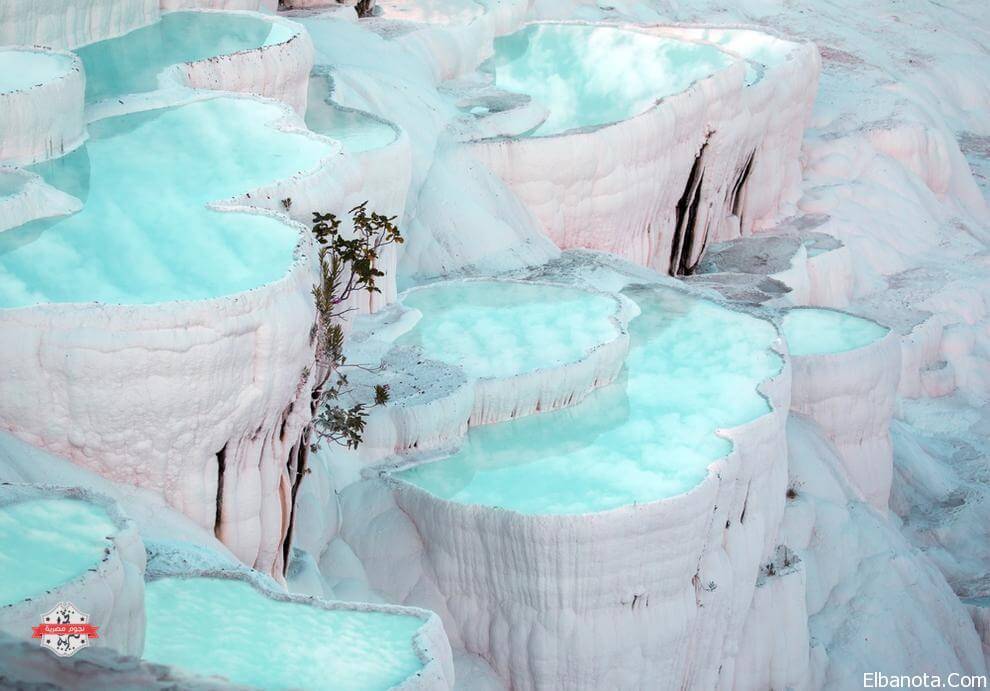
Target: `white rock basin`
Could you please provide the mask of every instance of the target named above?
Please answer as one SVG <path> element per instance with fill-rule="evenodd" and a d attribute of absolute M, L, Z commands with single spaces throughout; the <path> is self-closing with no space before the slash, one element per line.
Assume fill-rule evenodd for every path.
<path fill-rule="evenodd" d="M 152 91 L 159 88 L 159 75 L 173 65 L 207 59 L 285 42 L 295 34 L 283 24 L 273 22 L 260 15 L 220 12 L 178 11 L 164 14 L 160 21 L 118 37 L 87 45 L 76 50 L 85 65 L 87 78 L 86 100 L 92 102 L 128 94 Z"/>
<path fill-rule="evenodd" d="M 88 622 L 99 627 L 99 638 L 89 640 L 91 645 L 109 646 L 131 655 L 140 652 L 144 634 L 143 577 L 145 561 L 144 547 L 134 526 L 109 499 L 82 490 L 16 485 L 0 485 L 0 630 L 18 638 L 31 639 L 31 626 L 42 623 L 42 616 L 61 602 L 71 602 L 81 613 L 89 615 Z"/>
<path fill-rule="evenodd" d="M 331 77 L 327 75 L 312 75 L 310 80 L 308 101 L 305 121 L 308 128 L 313 131 L 340 141 L 345 151 L 356 154 L 389 146 L 398 139 L 398 132 L 395 126 L 367 113 L 335 104 L 331 97 Z"/>
<path fill-rule="evenodd" d="M 775 527 L 783 512 L 787 477 L 785 425 L 789 405 L 790 369 L 777 351 L 780 339 L 771 323 L 662 286 L 626 290 L 642 312 L 629 323 L 631 344 L 625 368 L 613 384 L 596 389 L 575 406 L 469 430 L 461 448 L 438 459 L 420 455 L 378 470 L 402 518 L 407 517 L 423 545 L 423 575 L 406 602 L 435 606 L 441 613 L 452 642 L 485 657 L 514 688 L 715 688 L 721 659 L 737 646 L 741 628 L 730 613 L 748 608 L 759 565 L 776 547 Z"/>
<path fill-rule="evenodd" d="M 889 429 L 901 370 L 901 348 L 899 339 L 893 331 L 870 320 L 835 310 L 816 308 L 793 308 L 782 319 L 782 331 L 788 346 L 793 366 L 791 409 L 812 418 L 836 445 L 851 483 L 869 501 L 880 509 L 886 510 L 892 481 L 892 446 Z"/>
<path fill-rule="evenodd" d="M 117 37 L 86 45 L 76 50 L 86 69 L 86 102 L 90 104 L 111 101 L 110 107 L 125 97 L 152 92 L 164 88 L 184 86 L 246 92 L 277 98 L 288 103 L 301 113 L 305 111 L 307 78 L 312 65 L 312 44 L 300 26 L 290 21 L 253 12 L 180 10 L 163 14 L 159 21 Z"/>
<path fill-rule="evenodd" d="M 820 308 L 796 308 L 787 312 L 782 321 L 782 330 L 788 345 L 788 350 L 791 355 L 797 357 L 810 357 L 820 355 L 844 353 L 866 347 L 880 340 L 888 334 L 890 329 L 870 320 L 840 311 Z"/>
<path fill-rule="evenodd" d="M 387 19 L 439 25 L 450 24 L 466 24 L 486 13 L 485 6 L 475 0 L 379 0 L 376 4 L 376 16 Z"/>
<path fill-rule="evenodd" d="M 3 577 L 0 581 L 0 607 L 12 604 L 58 587 L 80 576 L 103 559 L 117 529 L 104 508 L 78 499 L 56 498 L 37 498 L 0 506 L 0 543 L 5 547 L 0 555 Z"/>
<path fill-rule="evenodd" d="M 642 113 L 663 98 L 682 91 L 695 82 L 731 65 L 736 59 L 711 45 L 668 38 L 607 26 L 547 23 L 531 25 L 516 33 L 495 40 L 495 55 L 488 64 L 498 88 L 529 95 L 549 110 L 549 118 L 525 136 L 545 136 L 618 122 Z"/>
<path fill-rule="evenodd" d="M 220 676 L 236 684 L 267 689 L 324 689 L 336 691 L 384 691 L 388 689 L 449 689 L 443 666 L 450 665 L 450 652 L 437 617 L 423 610 L 333 602 L 265 591 L 244 577 L 159 577 L 146 585 L 147 633 L 144 656 L 147 661 L 174 666 L 195 674 Z"/>
<path fill-rule="evenodd" d="M 495 56 L 486 64 L 496 88 L 523 93 L 548 111 L 548 117 L 536 128 L 515 136 L 480 136 L 466 144 L 474 155 L 498 175 L 537 218 L 549 238 L 559 247 L 603 250 L 674 276 L 693 273 L 708 243 L 744 236 L 786 202 L 796 200 L 800 181 L 799 152 L 803 130 L 813 103 L 819 65 L 815 46 L 778 40 L 766 58 L 775 62 L 767 66 L 700 33 L 675 27 L 535 22 L 495 43 Z"/>
<path fill-rule="evenodd" d="M 80 60 L 71 53 L 36 47 L 0 47 L 0 162 L 20 164 L 30 163 L 59 155 L 78 146 L 85 137 L 83 110 L 84 79 Z"/>
<path fill-rule="evenodd" d="M 84 303 L 144 304 L 211 298 L 260 287 L 285 276 L 294 260 L 301 229 L 269 214 L 220 211 L 210 206 L 234 195 L 315 168 L 335 150 L 333 144 L 277 127 L 285 114 L 277 105 L 250 99 L 216 98 L 181 106 L 116 117 L 92 123 L 88 145 L 68 156 L 34 168 L 53 186 L 84 201 L 82 210 L 67 216 L 36 221 L 0 234 L 0 307 L 21 307 L 42 303 Z"/>
<path fill-rule="evenodd" d="M 300 437 L 311 416 L 300 401 L 308 400 L 313 348 L 308 336 L 313 314 L 309 232 L 276 212 L 284 198 L 295 198 L 298 209 L 330 208 L 339 144 L 309 132 L 287 105 L 250 97 L 201 93 L 187 104 L 95 121 L 91 143 L 70 156 L 34 169 L 82 205 L 76 212 L 0 231 L 0 355 L 0 426 L 24 441 L 63 456 L 111 480 L 148 488 L 225 542 L 246 563 L 270 574 L 280 573 Z M 14 207 L 13 214 L 30 212 L 34 196 Z M 44 187 L 37 176 L 29 184 Z"/>
<path fill-rule="evenodd" d="M 12 92 L 30 89 L 53 81 L 71 71 L 75 64 L 70 54 L 54 52 L 7 48 L 0 51 L 0 97 Z"/>
<path fill-rule="evenodd" d="M 706 476 L 709 464 L 730 452 L 731 442 L 715 434 L 715 430 L 742 425 L 770 412 L 767 400 L 756 391 L 760 383 L 781 371 L 781 359 L 770 348 L 777 335 L 771 324 L 672 291 L 632 295 L 643 312 L 630 323 L 631 344 L 625 370 L 618 381 L 589 395 L 584 402 L 567 409 L 471 430 L 462 449 L 444 460 L 417 465 L 395 476 L 451 501 L 513 510 L 528 514 L 587 514 L 662 499 L 690 491 Z M 479 363 L 479 367 L 496 367 L 512 357 L 510 348 L 504 357 L 492 354 L 493 363 Z M 547 304 L 547 310 L 563 315 L 573 313 L 566 305 Z M 528 349 L 538 354 L 547 350 L 535 344 Z M 441 330 L 435 338 L 446 338 Z"/>
<path fill-rule="evenodd" d="M 390 368 L 385 374 L 394 394 L 388 405 L 371 410 L 362 457 L 379 458 L 414 447 L 421 450 L 458 440 L 470 425 L 487 424 L 574 404 L 594 389 L 614 381 L 630 344 L 626 326 L 636 307 L 620 296 L 548 283 L 516 281 L 466 280 L 441 282 L 407 291 L 400 297 L 402 320 L 390 328 L 388 315 L 368 319 L 391 347 L 384 357 Z M 409 329 L 396 338 L 388 329 Z"/>

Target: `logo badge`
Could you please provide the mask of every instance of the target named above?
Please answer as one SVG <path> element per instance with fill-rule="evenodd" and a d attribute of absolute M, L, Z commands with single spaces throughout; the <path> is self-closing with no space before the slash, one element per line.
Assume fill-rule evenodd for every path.
<path fill-rule="evenodd" d="M 47 648 L 60 657 L 68 657 L 73 655 L 81 649 L 89 646 L 90 639 L 98 638 L 98 627 L 89 624 L 89 615 L 81 612 L 71 603 L 61 601 L 50 612 L 43 614 L 40 626 L 32 627 L 32 638 L 37 638 L 41 640 L 41 646 Z"/>

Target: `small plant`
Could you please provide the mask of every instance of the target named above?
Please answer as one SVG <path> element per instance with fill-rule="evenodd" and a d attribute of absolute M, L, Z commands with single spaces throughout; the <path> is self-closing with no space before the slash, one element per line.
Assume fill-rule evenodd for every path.
<path fill-rule="evenodd" d="M 281 199 L 281 204 L 286 211 L 290 210 L 292 205 L 292 201 L 291 197 Z"/>
<path fill-rule="evenodd" d="M 356 449 L 363 437 L 368 406 L 385 404 L 389 397 L 388 385 L 374 385 L 370 403 L 364 401 L 345 407 L 336 402 L 352 394 L 345 368 L 362 366 L 348 363 L 343 353 L 344 335 L 341 319 L 355 308 L 345 306 L 354 292 L 381 293 L 376 281 L 385 275 L 377 266 L 383 247 L 402 243 L 403 239 L 395 223 L 395 218 L 368 211 L 365 202 L 350 210 L 354 232 L 347 238 L 341 232 L 341 220 L 331 213 L 314 213 L 312 231 L 318 243 L 320 279 L 313 289 L 317 318 L 310 332 L 310 339 L 316 349 L 317 383 L 313 390 L 313 430 L 315 437 L 310 445 L 314 452 L 318 450 L 321 440 Z"/>
<path fill-rule="evenodd" d="M 799 491 L 803 485 L 803 483 L 796 481 L 792 481 L 789 485 L 786 491 L 786 499 L 789 501 L 794 501 L 799 495 Z"/>

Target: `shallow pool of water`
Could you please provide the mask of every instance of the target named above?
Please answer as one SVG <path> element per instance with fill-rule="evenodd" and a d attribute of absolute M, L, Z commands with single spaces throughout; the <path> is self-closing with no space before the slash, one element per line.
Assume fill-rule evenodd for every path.
<path fill-rule="evenodd" d="M 27 89 L 54 80 L 71 69 L 73 62 L 71 56 L 30 50 L 0 49 L 0 94 Z"/>
<path fill-rule="evenodd" d="M 495 84 L 502 89 L 527 94 L 551 111 L 548 119 L 532 132 L 533 136 L 557 134 L 571 129 L 611 123 L 627 119 L 648 109 L 660 98 L 683 91 L 693 83 L 730 65 L 734 59 L 716 47 L 609 27 L 569 24 L 536 24 L 495 41 L 495 54 L 490 64 L 495 76 Z"/>
<path fill-rule="evenodd" d="M 83 210 L 68 216 L 37 221 L 0 233 L 0 308 L 51 302 L 151 303 L 217 297 L 257 287 L 284 276 L 292 261 L 299 230 L 269 215 L 211 210 L 206 205 L 313 168 L 334 149 L 301 134 L 281 132 L 268 124 L 284 115 L 278 106 L 249 99 L 220 97 L 177 107 L 117 117 L 90 123 L 88 143 L 66 157 L 33 167 L 52 185 L 83 200 Z"/>
<path fill-rule="evenodd" d="M 782 321 L 782 329 L 790 354 L 797 356 L 806 356 L 845 352 L 866 346 L 882 338 L 888 333 L 889 329 L 872 321 L 834 310 L 811 308 L 797 308 L 787 312 Z"/>
<path fill-rule="evenodd" d="M 117 529 L 104 509 L 97 505 L 76 499 L 56 498 L 26 500 L 0 505 L 0 607 L 37 596 L 77 578 L 102 561 Z"/>
<path fill-rule="evenodd" d="M 620 329 L 612 320 L 618 309 L 617 301 L 610 296 L 562 286 L 492 281 L 468 281 L 443 283 L 411 291 L 401 299 L 403 306 L 421 311 L 422 318 L 411 331 L 399 338 L 396 345 L 419 346 L 427 357 L 462 367 L 470 378 L 505 377 L 580 361 L 594 348 L 617 337 Z"/>
<path fill-rule="evenodd" d="M 630 323 L 632 346 L 622 375 L 615 383 L 597 390 L 576 406 L 493 425 L 472 428 L 462 449 L 447 458 L 401 471 L 397 476 L 443 498 L 462 503 L 505 508 L 529 514 L 575 514 L 596 512 L 670 497 L 690 490 L 705 477 L 708 464 L 731 451 L 730 442 L 716 435 L 714 430 L 746 423 L 769 411 L 768 401 L 756 391 L 757 384 L 780 371 L 782 360 L 769 349 L 777 334 L 770 323 L 665 289 L 628 292 L 643 312 Z"/>
<path fill-rule="evenodd" d="M 223 12 L 197 12 L 179 11 L 162 15 L 161 21 L 118 37 L 84 46 L 75 51 L 83 61 L 86 74 L 86 101 L 93 102 L 128 94 L 152 91 L 159 88 L 158 75 L 172 65 L 250 50 L 287 41 L 294 35 L 288 27 L 257 16 Z"/>
<path fill-rule="evenodd" d="M 236 683 L 264 689 L 325 689 L 337 691 L 386 691 L 420 671 L 423 666 L 413 647 L 413 638 L 424 622 L 411 615 L 324 609 L 307 605 L 270 599 L 244 581 L 212 578 L 163 578 L 147 583 L 145 599 L 147 622 L 144 656 L 147 661 L 175 666 L 199 675 L 218 675 Z"/>
<path fill-rule="evenodd" d="M 306 126 L 313 131 L 340 141 L 344 149 L 352 153 L 356 153 L 384 147 L 394 142 L 397 137 L 397 132 L 393 127 L 367 114 L 339 107 L 329 102 L 330 91 L 328 78 L 323 76 L 311 76 L 309 83 L 308 103 L 305 118 Z"/>

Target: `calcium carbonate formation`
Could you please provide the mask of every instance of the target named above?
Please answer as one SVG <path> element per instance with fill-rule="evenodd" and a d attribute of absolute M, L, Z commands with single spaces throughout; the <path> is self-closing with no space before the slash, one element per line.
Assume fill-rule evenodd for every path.
<path fill-rule="evenodd" d="M 863 252 L 834 177 L 809 192 L 807 177 L 875 165 L 832 142 L 802 152 L 822 72 L 820 49 L 801 31 L 794 38 L 750 25 L 658 22 L 655 10 L 560 0 L 85 0 L 0 4 L 0 521 L 0 676 L 22 684 L 91 682 L 110 689 L 175 682 L 185 687 L 380 689 L 842 689 L 873 668 L 986 673 L 989 628 L 979 572 L 956 545 L 979 543 L 950 526 L 919 526 L 920 505 L 943 485 L 933 457 L 950 445 L 909 437 L 894 418 L 962 390 L 972 411 L 986 373 L 979 329 L 990 303 L 961 289 L 964 319 L 950 321 L 935 268 L 906 269 L 911 247 Z M 317 251 L 308 227 L 316 213 L 347 214 L 362 204 L 397 221 L 406 241 L 378 255 L 379 291 L 356 294 L 343 306 L 349 383 L 341 403 L 354 406 L 377 384 L 389 385 L 389 402 L 370 408 L 360 448 L 313 447 Z M 983 202 L 949 137 L 895 123 L 896 137 L 880 117 L 857 130 L 883 158 L 881 182 L 960 201 L 949 216 L 977 243 Z M 69 601 L 101 628 L 91 665 L 62 664 L 61 677 L 20 647 L 43 612 Z M 861 299 L 870 280 L 917 309 Z M 975 437 L 951 453 L 960 476 L 981 447 Z M 946 506 L 964 491 L 947 489 L 931 505 Z M 964 497 L 967 525 L 986 523 Z M 853 59 L 829 45 L 825 65 Z M 887 261 L 882 277 L 863 267 Z"/>
<path fill-rule="evenodd" d="M 88 618 L 86 623 L 97 627 L 97 637 L 90 639 L 89 645 L 111 648 L 126 654 L 140 655 L 145 635 L 144 575 L 145 567 L 145 549 L 137 528 L 111 499 L 84 490 L 9 484 L 0 486 L 0 542 L 2 549 L 3 574 L 0 599 L 0 627 L 6 634 L 31 641 L 33 628 L 44 624 L 43 616 L 62 603 L 69 603 Z"/>

